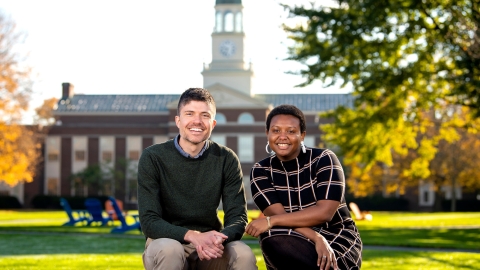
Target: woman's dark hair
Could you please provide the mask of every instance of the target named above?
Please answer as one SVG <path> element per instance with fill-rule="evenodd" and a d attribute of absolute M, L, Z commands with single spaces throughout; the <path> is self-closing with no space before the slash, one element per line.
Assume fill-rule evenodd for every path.
<path fill-rule="evenodd" d="M 201 88 L 189 88 L 183 92 L 179 100 L 177 108 L 177 115 L 180 115 L 180 108 L 192 101 L 202 101 L 207 103 L 213 105 L 214 111 L 215 114 L 215 110 L 216 106 L 212 95 L 208 92 L 208 90 Z"/>
<path fill-rule="evenodd" d="M 300 123 L 300 129 L 301 133 L 305 132 L 306 130 L 306 124 L 305 117 L 302 111 L 295 106 L 286 104 L 283 104 L 276 107 L 268 114 L 266 122 L 266 130 L 269 131 L 270 126 L 272 118 L 277 115 L 291 115 L 299 119 Z"/>

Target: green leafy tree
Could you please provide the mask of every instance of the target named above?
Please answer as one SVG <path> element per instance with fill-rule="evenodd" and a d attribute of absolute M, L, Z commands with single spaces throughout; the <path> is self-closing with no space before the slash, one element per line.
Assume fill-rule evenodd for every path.
<path fill-rule="evenodd" d="M 137 188 L 136 190 L 137 167 L 135 162 L 122 157 L 117 157 L 114 165 L 111 160 L 97 164 L 90 165 L 78 172 L 71 175 L 70 178 L 75 195 L 89 196 L 89 191 L 93 191 L 96 193 L 91 195 L 107 195 L 119 198 L 124 198 L 126 194 L 130 198 L 136 198 Z"/>
<path fill-rule="evenodd" d="M 284 28 L 293 42 L 289 49 L 289 59 L 304 64 L 304 68 L 297 72 L 305 78 L 302 87 L 319 79 L 326 87 L 339 84 L 352 89 L 355 100 L 352 108 L 340 107 L 324 115 L 333 119 L 333 123 L 322 126 L 326 143 L 338 146 L 346 164 L 356 168 L 351 170 L 360 175 L 377 166 L 381 168 L 393 166 L 396 158 L 410 157 L 407 167 L 400 172 L 408 179 L 427 179 L 431 174 L 429 163 L 436 155 L 440 141 L 452 142 L 459 139 L 457 127 L 478 130 L 480 110 L 480 1 L 446 1 L 440 0 L 424 1 L 377 1 L 373 0 L 341 1 L 334 7 L 286 7 L 293 17 L 302 19 L 297 25 L 285 24 Z M 469 108 L 469 117 L 459 116 L 458 107 Z"/>
<path fill-rule="evenodd" d="M 97 164 L 93 164 L 95 165 L 90 165 L 78 172 L 71 175 L 70 179 L 73 187 L 74 187 L 75 195 L 81 195 L 88 196 L 88 189 L 94 190 L 98 193 L 96 195 L 103 195 L 105 190 L 104 185 L 104 175 L 100 167 L 101 166 Z"/>

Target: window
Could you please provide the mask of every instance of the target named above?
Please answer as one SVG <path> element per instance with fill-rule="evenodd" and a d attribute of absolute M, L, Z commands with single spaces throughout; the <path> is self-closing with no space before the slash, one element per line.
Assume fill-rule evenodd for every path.
<path fill-rule="evenodd" d="M 113 158 L 113 154 L 112 151 L 102 151 L 102 161 L 107 162 L 111 162 Z"/>
<path fill-rule="evenodd" d="M 428 203 L 430 199 L 429 198 L 430 193 L 427 189 L 427 191 L 424 191 L 423 198 L 423 203 Z"/>
<path fill-rule="evenodd" d="M 419 206 L 433 206 L 435 201 L 435 199 L 433 187 L 431 183 L 421 183 L 419 186 Z"/>
<path fill-rule="evenodd" d="M 48 178 L 47 181 L 47 195 L 58 195 L 58 179 L 56 178 Z"/>
<path fill-rule="evenodd" d="M 222 32 L 222 13 L 221 11 L 217 11 L 216 16 L 215 27 L 215 31 L 218 32 Z"/>
<path fill-rule="evenodd" d="M 140 154 L 138 150 L 133 150 L 129 151 L 129 160 L 139 160 Z"/>
<path fill-rule="evenodd" d="M 238 32 L 242 32 L 242 14 L 243 13 L 240 12 L 236 13 L 235 18 L 235 31 Z"/>
<path fill-rule="evenodd" d="M 245 191 L 246 199 L 247 203 L 252 204 L 254 204 L 253 198 L 252 197 L 251 190 L 250 188 L 246 188 Z M 248 175 L 243 177 L 243 183 L 245 187 L 249 187 L 250 185 L 250 175 Z"/>
<path fill-rule="evenodd" d="M 59 157 L 58 153 L 54 152 L 50 152 L 52 153 L 48 153 L 48 161 L 58 161 Z"/>
<path fill-rule="evenodd" d="M 226 145 L 226 136 L 218 135 L 211 135 L 210 140 L 211 140 L 221 145 L 227 146 Z"/>
<path fill-rule="evenodd" d="M 228 11 L 225 14 L 225 20 L 224 31 L 227 32 L 233 32 L 234 30 L 234 16 L 232 12 Z"/>
<path fill-rule="evenodd" d="M 252 135 L 241 135 L 238 139 L 238 156 L 240 161 L 243 162 L 254 162 L 254 136 Z"/>
<path fill-rule="evenodd" d="M 137 180 L 135 179 L 133 180 L 129 180 L 128 182 L 129 186 L 128 187 L 128 202 L 135 203 L 137 203 Z"/>
<path fill-rule="evenodd" d="M 225 124 L 227 122 L 226 119 L 225 115 L 221 113 L 217 113 L 215 116 L 215 120 L 217 121 L 217 124 Z"/>
<path fill-rule="evenodd" d="M 247 124 L 254 123 L 254 118 L 252 114 L 246 112 L 241 114 L 240 114 L 238 118 L 238 122 L 243 124 Z"/>
<path fill-rule="evenodd" d="M 85 161 L 85 151 L 83 150 L 76 150 L 75 153 L 75 161 Z"/>
<path fill-rule="evenodd" d="M 317 147 L 317 145 L 315 143 L 315 136 L 305 136 L 304 141 L 305 146 L 308 147 Z"/>

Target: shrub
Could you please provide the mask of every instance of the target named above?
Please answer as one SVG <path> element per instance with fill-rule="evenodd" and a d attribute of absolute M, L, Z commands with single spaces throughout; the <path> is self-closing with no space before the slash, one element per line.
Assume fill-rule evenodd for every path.
<path fill-rule="evenodd" d="M 62 209 L 61 205 L 60 204 L 60 197 L 55 195 L 37 195 L 32 199 L 31 203 L 32 207 L 38 209 Z"/>
<path fill-rule="evenodd" d="M 39 209 L 63 209 L 60 203 L 60 196 L 66 199 L 72 209 L 85 209 L 84 202 L 87 197 L 79 196 L 72 196 L 74 197 L 67 196 L 45 195 L 38 195 L 33 198 L 31 203 L 34 208 Z M 103 208 L 104 207 L 105 201 L 109 198 L 106 196 L 88 196 L 88 198 L 96 198 L 100 200 Z"/>
<path fill-rule="evenodd" d="M 459 212 L 473 212 L 480 211 L 480 201 L 473 199 L 463 199 L 461 200 L 457 200 L 456 203 L 456 211 Z M 451 200 L 442 200 L 442 211 L 450 212 L 451 208 Z"/>
<path fill-rule="evenodd" d="M 17 197 L 6 195 L 0 195 L 0 209 L 15 209 L 22 208 L 22 206 Z"/>

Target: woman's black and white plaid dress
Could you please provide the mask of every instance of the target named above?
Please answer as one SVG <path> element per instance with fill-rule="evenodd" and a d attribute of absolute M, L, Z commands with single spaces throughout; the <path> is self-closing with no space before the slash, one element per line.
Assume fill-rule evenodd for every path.
<path fill-rule="evenodd" d="M 315 205 L 320 200 L 335 200 L 341 202 L 331 221 L 311 228 L 325 237 L 335 252 L 339 269 L 360 269 L 362 244 L 358 231 L 347 207 L 344 195 L 345 191 L 345 181 L 342 167 L 337 157 L 332 151 L 327 149 L 307 148 L 305 153 L 301 152 L 296 159 L 285 162 L 280 161 L 275 155 L 262 160 L 254 165 L 251 171 L 251 190 L 254 201 L 261 211 L 273 204 L 282 203 L 286 212 L 295 212 Z M 312 243 L 307 238 L 291 229 L 275 227 L 260 235 L 260 243 L 267 238 L 279 235 L 289 235 L 296 238 L 300 237 Z M 265 257 L 268 268 L 273 270 L 275 266 L 270 265 Z"/>

